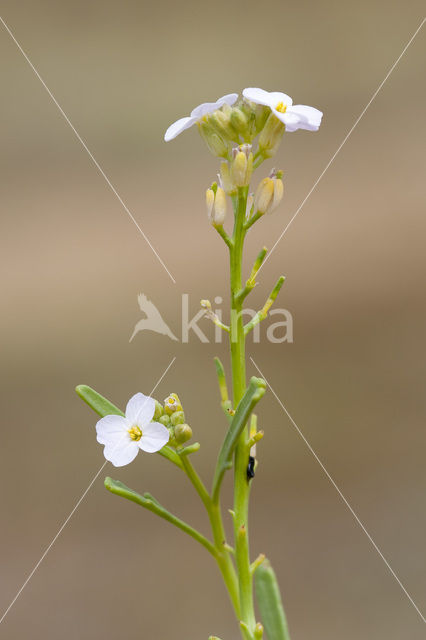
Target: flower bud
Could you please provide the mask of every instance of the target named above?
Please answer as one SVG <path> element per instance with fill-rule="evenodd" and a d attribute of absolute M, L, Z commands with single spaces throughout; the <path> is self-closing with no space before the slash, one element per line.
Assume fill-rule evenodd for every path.
<path fill-rule="evenodd" d="M 157 421 L 164 425 L 164 426 L 169 427 L 170 423 L 170 416 L 166 414 L 165 414 L 161 416 L 160 416 Z"/>
<path fill-rule="evenodd" d="M 267 177 L 262 180 L 259 185 L 256 191 L 254 202 L 254 211 L 263 214 L 267 212 L 273 201 L 274 191 L 274 183 L 271 178 Z"/>
<path fill-rule="evenodd" d="M 225 219 L 227 207 L 226 196 L 224 189 L 220 187 L 218 187 L 216 192 L 214 204 L 214 209 L 212 219 L 211 221 L 214 226 L 222 226 Z"/>
<path fill-rule="evenodd" d="M 208 217 L 211 221 L 215 197 L 214 190 L 210 188 L 206 190 L 206 205 Z"/>
<path fill-rule="evenodd" d="M 184 423 L 185 424 L 179 424 L 175 427 L 174 431 L 174 435 L 175 439 L 178 444 L 183 444 L 189 440 L 192 436 L 192 429 L 188 424 Z"/>
<path fill-rule="evenodd" d="M 227 145 L 221 136 L 216 132 L 212 126 L 203 121 L 201 121 L 198 126 L 200 133 L 207 145 L 212 154 L 218 157 L 227 157 L 228 150 Z"/>
<path fill-rule="evenodd" d="M 271 112 L 259 137 L 259 148 L 265 157 L 271 157 L 276 153 L 286 126 Z"/>
<path fill-rule="evenodd" d="M 172 426 L 175 426 L 179 424 L 183 424 L 185 421 L 184 411 L 176 411 L 171 415 L 170 419 Z"/>
<path fill-rule="evenodd" d="M 253 169 L 253 155 L 251 151 L 252 148 L 250 144 L 245 144 L 233 149 L 233 159 L 231 167 L 231 177 L 236 186 L 240 187 L 249 185 Z"/>
<path fill-rule="evenodd" d="M 281 177 L 274 177 L 273 179 L 274 185 L 274 189 L 273 200 L 269 209 L 267 213 L 272 213 L 276 209 L 280 203 L 283 197 L 284 190 L 284 186 Z"/>
<path fill-rule="evenodd" d="M 245 185 L 245 179 L 247 168 L 247 158 L 244 152 L 239 151 L 236 155 L 233 161 L 232 166 L 231 174 L 233 181 L 236 185 L 236 186 L 240 187 Z"/>
<path fill-rule="evenodd" d="M 164 400 L 164 409 L 166 413 L 170 416 L 171 415 L 175 412 L 178 411 L 182 411 L 182 407 L 179 399 L 177 395 L 178 394 L 172 393 Z"/>
<path fill-rule="evenodd" d="M 217 132 L 224 140 L 232 141 L 239 138 L 236 132 L 231 123 L 230 117 L 231 113 L 230 107 L 229 110 L 218 110 L 214 112 L 208 116 L 208 122 Z"/>
<path fill-rule="evenodd" d="M 226 194 L 230 195 L 236 193 L 236 186 L 232 181 L 228 162 L 222 161 L 220 168 L 220 173 L 223 187 Z"/>
<path fill-rule="evenodd" d="M 241 135 L 245 138 L 249 133 L 249 122 L 247 117 L 240 108 L 236 107 L 231 110 L 230 121 L 234 129 Z"/>
<path fill-rule="evenodd" d="M 155 401 L 155 410 L 154 415 L 152 419 L 154 421 L 158 421 L 159 418 L 164 414 L 164 410 L 162 405 L 156 400 Z"/>

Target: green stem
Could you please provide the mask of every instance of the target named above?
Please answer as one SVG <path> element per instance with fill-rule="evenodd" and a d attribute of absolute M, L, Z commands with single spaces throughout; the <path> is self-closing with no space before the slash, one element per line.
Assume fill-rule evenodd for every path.
<path fill-rule="evenodd" d="M 249 458 L 248 439 L 248 430 L 246 426 L 239 438 L 235 451 L 234 510 L 234 521 L 236 562 L 238 575 L 241 618 L 250 631 L 254 632 L 256 622 L 254 608 L 252 578 L 250 570 L 250 562 L 248 532 L 248 510 L 250 486 L 247 476 L 247 467 Z M 237 296 L 242 287 L 242 258 L 245 232 L 244 225 L 247 202 L 248 187 L 239 188 L 235 211 L 235 219 L 233 237 L 233 243 L 230 249 L 231 302 L 231 326 L 230 339 L 233 391 L 233 405 L 237 406 L 244 394 L 246 385 L 245 360 L 245 339 L 242 315 L 242 300 Z"/>
<path fill-rule="evenodd" d="M 220 503 L 213 503 L 210 496 L 201 479 L 190 461 L 186 456 L 182 456 L 181 461 L 184 469 L 191 482 L 199 495 L 207 511 L 209 518 L 213 535 L 215 549 L 216 553 L 215 557 L 219 567 L 237 617 L 240 618 L 240 603 L 237 579 L 235 569 L 226 542 L 226 537 L 222 519 Z"/>

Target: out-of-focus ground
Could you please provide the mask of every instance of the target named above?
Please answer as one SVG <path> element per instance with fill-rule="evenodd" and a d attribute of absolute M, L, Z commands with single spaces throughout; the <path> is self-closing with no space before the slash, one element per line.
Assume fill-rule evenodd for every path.
<path fill-rule="evenodd" d="M 142 290 L 158 305 L 174 332 L 180 334 L 180 295 L 187 291 L 194 313 L 200 298 L 226 297 L 227 258 L 221 241 L 209 227 L 204 210 L 204 191 L 217 172 L 217 161 L 207 154 L 194 129 L 167 145 L 161 140 L 166 126 L 201 102 L 250 85 L 286 91 L 298 102 L 319 106 L 325 114 L 320 132 L 288 134 L 273 164 L 285 170 L 286 197 L 279 211 L 256 226 L 247 243 L 250 260 L 264 243 L 270 248 L 419 24 L 424 14 L 421 2 L 281 2 L 151 3 L 4 1 L 0 12 L 176 279 L 173 284 L 74 136 L 4 28 L 0 28 L 2 82 L 1 151 L 1 288 L 2 314 L 0 491 L 0 613 L 5 609 L 101 465 L 103 453 L 94 436 L 95 415 L 73 394 L 76 383 L 89 383 L 121 406 L 139 389 L 148 394 L 174 355 L 177 359 L 155 393 L 161 399 L 173 390 L 179 393 L 201 449 L 194 461 L 208 480 L 226 426 L 219 407 L 212 356 L 226 357 L 225 345 L 174 342 L 163 336 L 141 332 L 129 345 L 129 337 L 140 315 L 135 295 Z M 294 344 L 274 345 L 249 343 L 249 351 L 420 608 L 425 608 L 425 326 L 424 91 L 425 32 L 419 34 L 263 269 L 251 305 L 260 306 L 280 272 L 288 276 L 278 302 L 294 315 Z M 0 634 L 4 640 L 98 638 L 202 640 L 212 633 L 228 640 L 239 635 L 218 574 L 208 555 L 180 532 L 141 509 L 106 492 L 99 478 L 2 624 Z M 424 624 L 273 397 L 269 392 L 258 411 L 266 436 L 258 448 L 259 466 L 252 493 L 251 541 L 254 553 L 268 553 L 280 579 L 293 640 L 421 640 Z M 186 479 L 157 456 L 144 456 L 128 467 L 104 471 L 140 491 L 149 490 L 176 513 L 203 528 L 207 525 Z M 204 321 L 203 327 L 211 338 L 214 330 Z"/>

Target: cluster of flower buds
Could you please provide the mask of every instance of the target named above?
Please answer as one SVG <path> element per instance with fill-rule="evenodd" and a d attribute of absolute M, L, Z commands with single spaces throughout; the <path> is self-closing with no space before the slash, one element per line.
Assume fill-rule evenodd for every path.
<path fill-rule="evenodd" d="M 226 195 L 224 189 L 216 184 L 218 183 L 213 183 L 211 187 L 206 192 L 206 203 L 208 218 L 213 226 L 218 227 L 223 225 L 226 215 L 227 208 Z"/>
<path fill-rule="evenodd" d="M 262 215 L 266 213 L 270 213 L 275 210 L 281 201 L 283 196 L 284 188 L 282 178 L 282 171 L 273 172 L 269 177 L 263 179 L 258 186 L 254 198 L 254 204 L 253 208 L 254 212 Z"/>
<path fill-rule="evenodd" d="M 226 103 L 218 109 L 209 114 L 205 115 L 198 123 L 198 127 L 201 135 L 212 154 L 218 157 L 228 158 L 231 146 L 234 144 L 240 145 L 241 141 L 245 143 L 251 143 L 256 136 L 261 132 L 267 120 L 270 110 L 266 107 L 243 100 L 240 104 L 232 107 Z"/>
<path fill-rule="evenodd" d="M 170 435 L 169 444 L 174 447 L 179 447 L 189 440 L 192 436 L 192 429 L 185 421 L 185 417 L 181 403 L 176 393 L 171 393 L 164 401 L 164 407 L 156 400 L 156 409 L 153 420 L 157 421 L 167 427 Z"/>

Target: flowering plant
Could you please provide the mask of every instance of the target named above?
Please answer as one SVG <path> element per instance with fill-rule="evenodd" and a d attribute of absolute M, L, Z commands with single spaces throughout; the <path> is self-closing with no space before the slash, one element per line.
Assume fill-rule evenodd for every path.
<path fill-rule="evenodd" d="M 228 423 L 228 429 L 219 453 L 210 491 L 194 468 L 191 457 L 200 447 L 199 443 L 187 444 L 192 436 L 179 396 L 173 392 L 162 403 L 141 393 L 134 395 L 128 402 L 125 413 L 89 387 L 80 384 L 76 391 L 101 417 L 96 426 L 98 442 L 104 445 L 104 456 L 116 466 L 123 466 L 133 461 L 140 450 L 150 453 L 157 452 L 186 474 L 199 496 L 208 515 L 211 527 L 210 539 L 168 511 L 150 493 L 139 494 L 118 481 L 106 477 L 105 485 L 108 490 L 140 505 L 175 525 L 202 545 L 216 561 L 228 592 L 244 640 L 262 640 L 264 633 L 271 640 L 289 640 L 289 633 L 275 573 L 263 553 L 252 561 L 249 550 L 248 519 L 250 488 L 256 469 L 256 443 L 262 439 L 264 432 L 258 429 L 255 408 L 266 391 L 265 381 L 253 376 L 247 386 L 245 368 L 245 340 L 248 333 L 266 317 L 284 282 L 284 277 L 280 276 L 264 305 L 245 326 L 242 317 L 244 301 L 256 284 L 256 278 L 268 252 L 264 247 L 258 255 L 248 278 L 243 282 L 242 261 L 246 233 L 260 218 L 276 209 L 283 196 L 282 171 L 274 171 L 260 181 L 254 194 L 249 193 L 252 173 L 267 159 L 275 155 L 285 132 L 293 132 L 299 129 L 317 131 L 323 114 L 313 107 L 293 104 L 290 97 L 280 92 L 268 92 L 258 88 L 246 88 L 240 100 L 237 94 L 229 94 L 212 103 L 201 104 L 187 116 L 178 120 L 167 129 L 165 141 L 171 140 L 190 127 L 196 125 L 209 150 L 221 160 L 219 178 L 206 192 L 206 202 L 209 221 L 228 247 L 230 259 L 230 322 L 227 326 L 214 314 L 209 300 L 202 300 L 201 305 L 210 319 L 229 335 L 232 379 L 232 398 L 229 394 L 224 367 L 217 357 L 215 361 L 222 407 Z M 234 503 L 231 511 L 234 527 L 234 539 L 231 544 L 226 538 L 221 505 L 221 489 L 224 475 L 234 467 Z M 233 230 L 230 235 L 224 227 L 228 198 L 233 203 Z M 261 620 L 257 620 L 255 609 L 255 595 Z"/>

